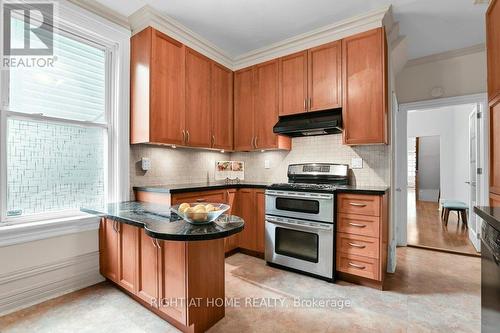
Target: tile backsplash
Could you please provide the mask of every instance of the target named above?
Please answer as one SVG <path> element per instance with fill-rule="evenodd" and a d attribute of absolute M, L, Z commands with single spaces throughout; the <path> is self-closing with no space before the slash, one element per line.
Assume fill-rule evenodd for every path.
<path fill-rule="evenodd" d="M 214 181 L 215 175 L 215 160 L 232 160 L 245 161 L 245 180 L 265 182 L 287 182 L 287 166 L 293 163 L 316 162 L 351 164 L 351 158 L 363 158 L 363 168 L 351 170 L 350 179 L 352 184 L 371 186 L 388 185 L 390 177 L 390 147 L 384 145 L 362 146 L 351 147 L 342 144 L 342 138 L 341 134 L 334 135 L 294 138 L 291 151 L 279 151 L 228 153 L 189 149 L 176 149 L 146 145 L 131 145 L 131 186 L 149 185 Z M 152 164 L 152 169 L 146 172 L 142 171 L 140 161 L 142 157 L 150 157 Z M 266 159 L 269 163 L 269 169 L 264 168 Z"/>

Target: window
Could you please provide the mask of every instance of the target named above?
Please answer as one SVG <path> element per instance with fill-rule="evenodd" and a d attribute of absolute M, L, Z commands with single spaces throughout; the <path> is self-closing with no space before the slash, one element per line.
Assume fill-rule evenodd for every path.
<path fill-rule="evenodd" d="M 4 103 L 2 110 L 5 130 L 0 139 L 4 141 L 3 163 L 5 182 L 2 182 L 2 221 L 19 221 L 31 217 L 75 216 L 81 206 L 103 205 L 107 200 L 108 186 L 108 153 L 110 149 L 110 135 L 109 98 L 110 62 L 111 52 L 108 47 L 92 42 L 85 37 L 60 29 L 54 35 L 54 54 L 57 58 L 53 68 L 11 69 L 4 74 Z M 23 22 L 12 19 L 12 33 L 13 43 L 23 43 Z"/>

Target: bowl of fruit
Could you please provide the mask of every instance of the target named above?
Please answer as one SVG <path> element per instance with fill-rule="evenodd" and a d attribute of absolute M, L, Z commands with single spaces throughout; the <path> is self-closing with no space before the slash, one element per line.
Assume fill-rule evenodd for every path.
<path fill-rule="evenodd" d="M 175 205 L 171 207 L 171 211 L 186 221 L 190 223 L 197 224 L 205 224 L 210 223 L 214 221 L 227 211 L 229 210 L 230 206 L 226 204 L 214 203 L 183 203 L 179 205 Z"/>

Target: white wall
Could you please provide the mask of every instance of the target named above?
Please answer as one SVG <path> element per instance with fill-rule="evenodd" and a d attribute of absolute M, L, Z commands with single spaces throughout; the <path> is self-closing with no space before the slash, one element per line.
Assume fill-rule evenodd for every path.
<path fill-rule="evenodd" d="M 0 315 L 52 298 L 65 293 L 98 283 L 104 279 L 99 273 L 99 261 L 98 230 L 90 230 L 76 233 L 8 246 L 0 247 L 0 258 L 2 258 L 0 266 Z"/>
<path fill-rule="evenodd" d="M 432 99 L 431 90 L 435 87 L 443 87 L 444 93 L 441 97 L 451 97 L 486 92 L 487 88 L 486 75 L 486 55 L 485 51 L 458 56 L 445 59 L 427 62 L 415 65 L 410 61 L 398 76 L 396 82 L 398 99 L 400 103 L 405 103 Z"/>
<path fill-rule="evenodd" d="M 440 136 L 426 136 L 424 137 L 419 137 L 418 162 L 418 182 L 419 200 L 426 201 L 437 201 L 439 196 L 440 184 Z"/>
<path fill-rule="evenodd" d="M 468 188 L 465 183 L 468 179 L 468 170 L 469 166 L 468 157 L 468 119 L 469 115 L 473 110 L 474 105 L 462 105 L 429 110 L 409 111 L 408 115 L 407 127 L 408 137 L 436 136 L 440 136 L 440 175 L 441 199 L 450 199 L 468 202 Z"/>

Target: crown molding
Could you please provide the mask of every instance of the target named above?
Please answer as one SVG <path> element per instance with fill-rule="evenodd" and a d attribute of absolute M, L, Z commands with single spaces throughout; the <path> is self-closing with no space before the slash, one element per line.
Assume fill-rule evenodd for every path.
<path fill-rule="evenodd" d="M 236 70 L 279 57 L 337 40 L 358 33 L 383 26 L 383 21 L 387 19 L 387 15 L 392 16 L 391 5 L 387 6 L 332 24 L 321 27 L 313 30 L 234 57 L 226 53 L 215 45 L 168 15 L 159 13 L 147 5 L 130 15 L 129 21 L 133 34 L 151 26 L 225 66 L 231 69 Z"/>
<path fill-rule="evenodd" d="M 233 59 L 222 50 L 212 43 L 199 35 L 171 17 L 164 14 L 160 14 L 150 6 L 146 5 L 134 13 L 129 18 L 130 26 L 133 34 L 137 33 L 149 26 L 151 26 L 206 56 L 219 63 L 231 69 L 233 66 Z"/>
<path fill-rule="evenodd" d="M 406 67 L 415 66 L 438 61 L 445 60 L 456 57 L 468 55 L 476 53 L 483 52 L 486 50 L 485 44 L 478 44 L 472 46 L 460 49 L 452 50 L 444 52 L 418 58 L 412 59 L 407 62 Z"/>
<path fill-rule="evenodd" d="M 130 29 L 130 25 L 127 17 L 122 15 L 106 6 L 105 6 L 98 2 L 94 0 L 69 0 L 67 1 L 76 5 L 89 11 L 125 28 Z"/>

